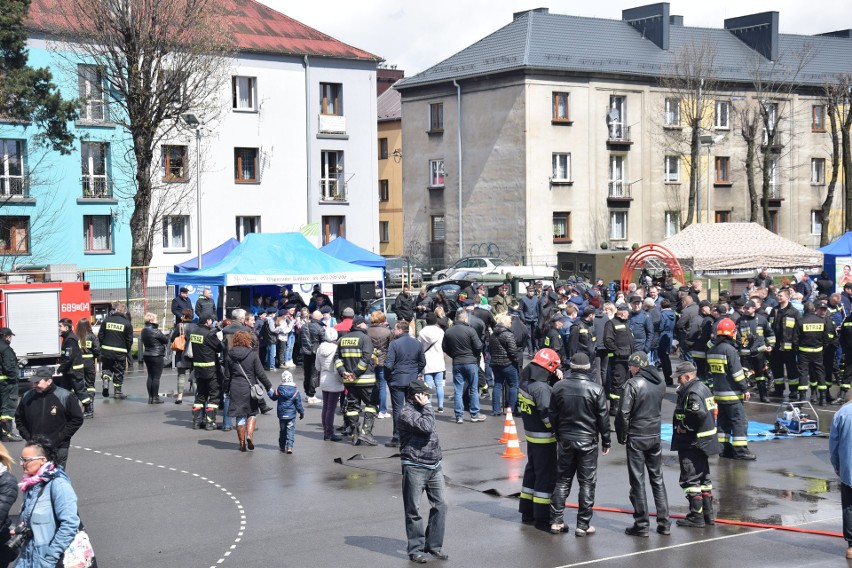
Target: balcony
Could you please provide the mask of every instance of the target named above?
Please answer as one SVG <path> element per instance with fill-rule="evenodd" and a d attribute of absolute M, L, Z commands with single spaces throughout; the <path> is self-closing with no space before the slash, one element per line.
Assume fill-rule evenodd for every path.
<path fill-rule="evenodd" d="M 610 123 L 608 127 L 607 145 L 624 146 L 632 145 L 630 126 L 626 126 L 619 123 Z"/>
<path fill-rule="evenodd" d="M 769 187 L 769 201 L 779 201 L 783 200 L 782 191 L 782 185 L 779 183 L 774 183 L 770 182 Z"/>
<path fill-rule="evenodd" d="M 322 178 L 320 181 L 320 203 L 343 203 L 347 202 L 347 198 L 346 183 L 344 174 L 340 173 L 328 178 Z"/>
<path fill-rule="evenodd" d="M 344 116 L 319 114 L 318 118 L 319 122 L 318 127 L 318 135 L 341 136 L 346 136 L 346 119 Z"/>
<path fill-rule="evenodd" d="M 0 176 L 0 199 L 7 203 L 14 200 L 20 200 L 29 198 L 29 180 L 24 176 Z"/>
<path fill-rule="evenodd" d="M 86 175 L 81 178 L 82 190 L 82 197 L 85 199 L 113 199 L 111 179 L 110 181 L 105 175 Z"/>

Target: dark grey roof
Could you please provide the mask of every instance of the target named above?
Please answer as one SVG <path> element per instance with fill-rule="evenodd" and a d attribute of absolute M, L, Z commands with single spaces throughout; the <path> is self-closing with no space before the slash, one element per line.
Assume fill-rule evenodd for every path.
<path fill-rule="evenodd" d="M 401 119 L 401 96 L 400 92 L 393 88 L 389 88 L 377 98 L 377 113 L 378 121 L 388 121 Z"/>
<path fill-rule="evenodd" d="M 702 43 L 705 38 L 717 48 L 716 63 L 721 81 L 752 82 L 756 58 L 760 60 L 762 69 L 769 70 L 773 64 L 725 29 L 689 27 L 674 25 L 670 26 L 670 50 L 662 50 L 625 21 L 554 14 L 538 11 L 530 11 L 516 16 L 512 22 L 431 68 L 399 82 L 395 87 L 401 89 L 522 69 L 560 72 L 657 77 L 664 75 L 683 46 Z M 826 76 L 852 72 L 852 40 L 838 37 L 779 34 L 779 64 L 775 67 L 778 74 L 790 73 L 803 47 L 810 46 L 811 59 L 804 72 L 799 74 L 799 83 L 806 85 L 822 85 Z"/>

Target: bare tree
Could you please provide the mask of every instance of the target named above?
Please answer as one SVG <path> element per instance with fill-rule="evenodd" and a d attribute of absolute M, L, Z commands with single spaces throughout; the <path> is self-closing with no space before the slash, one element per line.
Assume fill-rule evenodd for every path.
<path fill-rule="evenodd" d="M 163 201 L 164 191 L 158 191 L 156 148 L 182 131 L 181 115 L 191 112 L 206 119 L 218 114 L 224 103 L 218 96 L 227 76 L 233 49 L 227 38 L 231 37 L 222 5 L 214 0 L 69 0 L 60 4 L 64 21 L 71 23 L 63 30 L 50 30 L 63 42 L 58 49 L 70 64 L 84 63 L 94 65 L 102 72 L 107 88 L 110 120 L 128 131 L 131 146 L 126 162 L 132 176 L 131 186 L 115 189 L 119 195 L 133 200 L 128 217 L 132 238 L 131 265 L 147 266 L 151 261 L 155 236 L 159 229 L 163 212 L 171 209 Z M 135 270 L 131 285 L 134 296 L 141 290 L 141 279 Z"/>
<path fill-rule="evenodd" d="M 852 86 L 852 74 L 843 74 L 835 77 L 823 87 L 823 100 L 825 104 L 825 119 L 827 120 L 831 146 L 831 174 L 827 184 L 826 196 L 820 207 L 822 222 L 820 241 L 820 247 L 828 244 L 832 236 L 829 225 L 830 214 L 834 200 L 836 187 L 841 166 L 844 172 L 849 172 L 847 168 L 852 166 L 852 158 L 850 154 L 850 131 L 852 127 L 852 110 L 849 106 L 849 93 Z M 845 230 L 849 230 L 852 214 L 849 207 L 852 202 L 852 193 L 849 188 L 852 183 L 852 177 L 846 174 L 844 181 L 844 197 L 846 201 L 846 214 L 843 225 Z"/>

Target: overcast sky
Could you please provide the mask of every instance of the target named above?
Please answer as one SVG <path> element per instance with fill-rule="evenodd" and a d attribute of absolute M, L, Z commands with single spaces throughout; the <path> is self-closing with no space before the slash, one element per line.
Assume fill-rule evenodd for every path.
<path fill-rule="evenodd" d="M 390 65 L 396 65 L 410 76 L 426 69 L 509 23 L 514 12 L 539 7 L 548 7 L 552 13 L 620 19 L 622 9 L 645 5 L 650 0 L 549 0 L 442 0 L 382 2 L 375 0 L 324 0 L 318 3 L 281 0 L 260 0 L 269 6 L 342 41 L 380 56 Z M 852 4 L 847 0 L 679 0 L 670 3 L 670 14 L 684 16 L 684 25 L 723 28 L 723 19 L 773 10 L 780 12 L 780 32 L 808 35 L 852 27 Z"/>

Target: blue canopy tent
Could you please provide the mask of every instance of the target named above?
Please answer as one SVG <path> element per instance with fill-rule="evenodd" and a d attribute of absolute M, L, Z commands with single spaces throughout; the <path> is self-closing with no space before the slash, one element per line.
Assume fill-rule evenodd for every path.
<path fill-rule="evenodd" d="M 835 282 L 835 290 L 841 293 L 845 282 L 852 282 L 852 232 L 847 232 L 836 240 L 818 250 L 824 254 L 824 268 L 829 277 Z"/>
<path fill-rule="evenodd" d="M 356 265 L 379 268 L 383 268 L 387 265 L 385 258 L 372 252 L 362 248 L 352 243 L 343 237 L 337 237 L 332 241 L 319 249 L 323 252 L 333 257 Z"/>
<path fill-rule="evenodd" d="M 202 267 L 211 266 L 218 263 L 234 249 L 239 246 L 240 242 L 234 238 L 231 238 L 220 245 L 210 250 L 202 255 Z M 174 265 L 174 272 L 181 273 L 194 271 L 198 270 L 198 258 L 195 257 L 179 264 Z"/>

